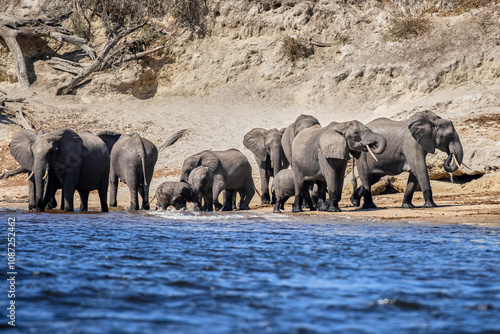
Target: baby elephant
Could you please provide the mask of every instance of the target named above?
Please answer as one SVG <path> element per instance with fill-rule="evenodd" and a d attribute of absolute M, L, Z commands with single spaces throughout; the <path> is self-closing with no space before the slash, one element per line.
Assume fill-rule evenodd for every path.
<path fill-rule="evenodd" d="M 171 181 L 166 181 L 159 185 L 156 191 L 155 197 L 157 198 L 156 210 L 160 209 L 165 210 L 170 206 L 174 206 L 176 210 L 180 210 L 182 208 L 186 208 L 186 202 L 195 202 L 194 198 L 195 198 L 193 187 L 189 184 L 185 182 Z"/>
<path fill-rule="evenodd" d="M 189 176 L 188 182 L 192 186 L 194 193 L 194 200 L 197 204 L 200 211 L 204 211 L 213 212 L 213 175 L 209 168 L 201 166 L 192 170 Z M 205 202 L 202 206 L 202 199 Z"/>
<path fill-rule="evenodd" d="M 294 174 L 292 170 L 288 169 L 280 170 L 274 179 L 272 186 L 275 192 L 276 199 L 276 203 L 273 212 L 276 213 L 281 213 L 280 209 L 284 211 L 284 205 L 290 197 L 295 195 L 294 178 Z M 313 184 L 309 186 L 304 186 L 303 195 L 304 199 L 306 200 L 311 211 L 315 211 L 316 210 L 311 200 L 310 191 Z"/>

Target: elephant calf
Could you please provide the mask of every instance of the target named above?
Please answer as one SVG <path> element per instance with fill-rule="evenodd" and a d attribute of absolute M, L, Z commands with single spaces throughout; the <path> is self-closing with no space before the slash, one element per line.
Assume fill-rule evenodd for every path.
<path fill-rule="evenodd" d="M 210 212 L 213 211 L 213 175 L 209 168 L 201 166 L 192 170 L 189 176 L 189 184 L 192 185 L 194 193 L 195 201 L 197 203 L 199 211 L 206 211 Z M 202 206 L 202 199 L 205 202 Z"/>
<path fill-rule="evenodd" d="M 195 195 L 193 187 L 189 184 L 185 182 L 171 181 L 166 181 L 159 185 L 156 191 L 155 196 L 157 200 L 156 209 L 166 210 L 170 206 L 174 206 L 175 210 L 180 210 L 182 208 L 186 208 L 186 202 L 195 202 Z"/>
<path fill-rule="evenodd" d="M 273 181 L 272 187 L 273 187 L 276 197 L 276 201 L 273 213 L 281 213 L 280 209 L 284 211 L 284 205 L 290 197 L 295 195 L 294 178 L 294 172 L 289 169 L 282 169 L 276 176 Z M 303 195 L 311 211 L 315 211 L 316 209 L 313 204 L 311 199 L 310 192 L 313 188 L 311 183 L 311 187 L 304 187 L 303 191 Z M 317 187 L 316 192 L 317 194 Z"/>

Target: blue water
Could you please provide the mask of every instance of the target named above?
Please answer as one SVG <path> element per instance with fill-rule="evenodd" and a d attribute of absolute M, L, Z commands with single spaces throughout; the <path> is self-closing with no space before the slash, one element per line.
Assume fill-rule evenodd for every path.
<path fill-rule="evenodd" d="M 6 243 L 8 217 L 16 217 L 16 333 L 347 333 L 473 333 L 500 332 L 500 228 L 473 226 L 350 220 L 332 214 L 328 216 L 282 215 L 246 213 L 213 214 L 122 212 L 77 214 L 31 213 L 20 211 L 0 211 L 1 281 L 0 289 L 1 329 L 10 328 L 7 324 Z"/>

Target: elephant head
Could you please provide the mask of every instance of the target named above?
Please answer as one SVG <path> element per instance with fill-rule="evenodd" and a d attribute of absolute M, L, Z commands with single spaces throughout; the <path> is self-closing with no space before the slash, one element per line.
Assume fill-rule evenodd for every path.
<path fill-rule="evenodd" d="M 185 159 L 182 167 L 180 180 L 188 183 L 189 176 L 192 170 L 200 166 L 207 167 L 211 173 L 216 171 L 219 165 L 219 160 L 216 155 L 211 152 L 207 150 L 191 156 Z"/>
<path fill-rule="evenodd" d="M 82 161 L 81 157 L 83 150 L 83 141 L 73 130 L 67 129 L 63 129 L 36 135 L 34 131 L 28 130 L 21 130 L 14 136 L 10 144 L 11 153 L 20 164 L 27 169 L 33 172 L 35 191 L 35 209 L 38 211 L 43 211 L 49 199 L 45 195 L 48 185 L 49 179 L 53 188 L 57 180 L 61 183 L 63 174 L 79 172 L 80 165 Z M 49 173 L 51 177 L 47 179 Z"/>
<path fill-rule="evenodd" d="M 426 152 L 433 154 L 436 148 L 448 154 L 448 156 L 444 163 L 444 169 L 448 172 L 452 172 L 457 171 L 463 159 L 463 149 L 458 135 L 451 121 L 442 118 L 430 111 L 426 111 L 418 112 L 411 116 L 408 122 L 408 127 L 413 137 Z"/>
<path fill-rule="evenodd" d="M 333 122 L 325 128 L 319 139 L 319 143 L 320 149 L 325 158 L 329 158 L 345 160 L 349 160 L 349 153 L 358 158 L 361 152 L 369 150 L 373 153 L 378 154 L 382 153 L 385 149 L 387 143 L 384 136 L 374 132 L 360 122 L 355 120 L 350 122 L 339 123 Z"/>
<path fill-rule="evenodd" d="M 315 125 L 320 125 L 319 121 L 313 116 L 301 114 L 295 121 L 286 128 L 283 134 L 282 139 L 282 145 L 286 159 L 291 163 L 292 159 L 292 144 L 294 139 L 300 131 Z"/>
<path fill-rule="evenodd" d="M 284 154 L 281 141 L 285 129 L 278 130 L 275 128 L 270 130 L 266 130 L 261 128 L 254 128 L 245 135 L 243 143 L 245 147 L 249 149 L 255 156 L 257 160 L 270 164 L 274 177 L 282 169 L 286 169 L 289 164 Z"/>

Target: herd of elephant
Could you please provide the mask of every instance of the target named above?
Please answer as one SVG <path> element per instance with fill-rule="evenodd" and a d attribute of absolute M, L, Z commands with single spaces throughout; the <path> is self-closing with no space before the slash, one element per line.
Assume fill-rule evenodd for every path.
<path fill-rule="evenodd" d="M 295 196 L 292 212 L 301 212 L 305 203 L 312 210 L 341 212 L 339 206 L 347 163 L 352 155 L 355 160 L 362 185 L 356 189 L 351 197 L 352 204 L 358 207 L 363 196 L 363 208 L 375 208 L 371 194 L 371 186 L 385 175 L 395 175 L 405 171 L 409 172 L 407 187 L 403 197 L 403 208 L 413 208 L 412 198 L 418 184 L 423 192 L 426 207 L 435 207 L 425 160 L 428 153 L 434 153 L 436 148 L 448 154 L 443 168 L 450 173 L 458 170 L 463 158 L 463 149 L 452 122 L 429 111 L 416 112 L 406 121 L 395 121 L 385 118 L 379 118 L 365 125 L 358 121 L 333 122 L 323 128 L 315 117 L 302 114 L 289 126 L 280 130 L 255 128 L 244 136 L 243 144 L 254 154 L 259 169 L 261 188 L 261 200 L 263 204 L 275 203 L 274 212 L 281 212 L 288 197 Z M 149 189 L 158 155 L 158 148 L 150 141 L 136 133 L 122 134 L 110 131 L 102 131 L 96 134 L 88 131 L 75 132 L 69 129 L 40 132 L 24 129 L 15 134 L 10 144 L 11 154 L 29 174 L 29 209 L 40 211 L 57 206 L 55 196 L 57 189 L 62 189 L 61 210 L 74 211 L 74 194 L 77 190 L 81 200 L 80 211 L 87 211 L 89 191 L 98 190 L 102 211 L 108 211 L 107 195 L 109 186 L 109 206 L 117 207 L 117 192 L 119 181 L 126 183 L 130 192 L 130 209 L 139 210 L 139 194 L 142 199 L 141 209 L 150 209 Z M 194 202 L 197 210 L 206 211 L 220 210 L 229 212 L 235 208 L 246 211 L 256 191 L 252 175 L 252 167 L 244 154 L 235 148 L 224 151 L 202 151 L 185 159 L 182 167 L 180 181 L 166 181 L 156 188 L 157 210 L 173 206 L 177 209 L 185 207 L 187 202 Z M 240 196 L 239 205 L 235 203 L 236 193 Z M 223 204 L 217 200 L 223 192 Z M 273 177 L 272 188 L 268 182 Z"/>

